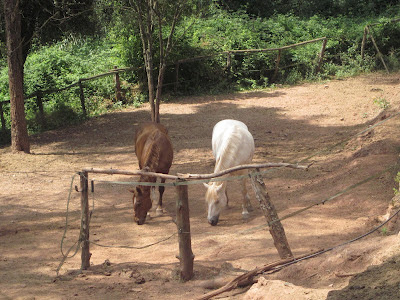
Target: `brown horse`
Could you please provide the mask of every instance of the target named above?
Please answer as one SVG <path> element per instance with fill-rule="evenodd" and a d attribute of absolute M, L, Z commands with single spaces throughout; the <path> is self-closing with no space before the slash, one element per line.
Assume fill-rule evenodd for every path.
<path fill-rule="evenodd" d="M 168 130 L 163 125 L 156 123 L 146 123 L 137 130 L 135 138 L 135 150 L 139 163 L 139 168 L 146 171 L 160 173 L 168 174 L 173 158 L 173 151 L 172 144 L 168 135 Z M 138 225 L 141 225 L 145 222 L 147 214 L 152 207 L 151 192 L 152 188 L 154 192 L 154 187 L 140 185 L 130 192 L 133 192 L 134 218 Z M 159 196 L 157 208 L 157 214 L 162 213 L 162 198 L 164 191 L 164 186 L 159 186 Z M 157 177 L 141 175 L 140 182 L 156 182 Z M 165 179 L 161 179 L 161 183 L 165 183 Z"/>

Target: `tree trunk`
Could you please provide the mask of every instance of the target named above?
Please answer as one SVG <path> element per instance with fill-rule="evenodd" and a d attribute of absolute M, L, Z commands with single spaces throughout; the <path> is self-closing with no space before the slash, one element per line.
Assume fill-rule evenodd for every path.
<path fill-rule="evenodd" d="M 24 103 L 23 80 L 23 65 L 22 50 L 21 27 L 21 14 L 19 6 L 19 0 L 4 0 L 4 6 L 6 29 L 6 36 L 8 64 L 10 103 L 11 127 L 11 137 L 12 143 L 11 147 L 13 151 L 23 151 L 26 153 L 30 153 L 30 147 L 25 116 Z"/>
<path fill-rule="evenodd" d="M 157 83 L 157 87 L 155 101 L 155 112 L 154 116 L 155 122 L 160 123 L 160 105 L 162 94 L 162 86 L 164 78 L 165 70 L 165 63 L 164 65 L 160 65 L 160 69 L 159 71 Z"/>
<path fill-rule="evenodd" d="M 156 122 L 155 113 L 155 94 L 153 70 L 153 63 L 151 54 L 147 53 L 145 57 L 145 63 L 147 67 L 146 68 L 148 84 L 148 89 L 149 101 L 151 109 L 151 118 L 152 122 Z"/>
<path fill-rule="evenodd" d="M 130 3 L 137 14 L 137 18 L 143 49 L 143 53 L 146 69 L 148 85 L 149 99 L 151 110 L 151 118 L 153 122 L 160 123 L 160 105 L 162 93 L 162 88 L 166 66 L 167 58 L 172 48 L 172 40 L 175 30 L 176 25 L 182 13 L 183 9 L 181 1 L 174 5 L 174 12 L 170 32 L 165 46 L 164 44 L 163 33 L 163 20 L 166 16 L 159 8 L 159 1 L 155 0 L 135 1 L 131 0 Z M 153 38 L 154 28 L 158 26 L 160 58 L 157 83 L 153 74 L 153 60 L 154 56 L 153 49 Z"/>

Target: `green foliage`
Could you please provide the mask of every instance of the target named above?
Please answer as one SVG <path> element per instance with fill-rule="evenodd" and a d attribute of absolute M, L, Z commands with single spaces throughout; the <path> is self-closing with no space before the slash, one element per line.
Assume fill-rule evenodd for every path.
<path fill-rule="evenodd" d="M 390 108 L 390 102 L 384 98 L 380 97 L 377 97 L 373 99 L 374 104 L 375 104 L 381 109 L 385 110 L 389 108 Z"/>
<path fill-rule="evenodd" d="M 215 9 L 209 17 L 196 21 L 186 34 L 187 48 L 197 49 L 201 55 L 239 49 L 266 49 L 281 47 L 325 36 L 328 40 L 324 58 L 324 65 L 319 75 L 315 73 L 318 55 L 321 50 L 321 42 L 304 45 L 282 51 L 278 72 L 275 74 L 277 51 L 272 52 L 248 54 L 235 54 L 232 58 L 230 71 L 226 69 L 226 57 L 216 56 L 193 63 L 181 64 L 179 72 L 180 88 L 187 86 L 191 88 L 187 92 L 193 92 L 193 78 L 202 85 L 198 90 L 214 89 L 217 85 L 221 88 L 261 88 L 276 82 L 291 84 L 306 80 L 322 79 L 331 76 L 351 76 L 379 68 L 379 63 L 376 59 L 373 47 L 368 47 L 364 59 L 361 59 L 360 52 L 363 31 L 366 24 L 373 22 L 374 18 L 362 18 L 343 16 L 331 18 L 315 15 L 309 18 L 302 18 L 293 14 L 276 14 L 267 19 L 251 17 L 242 11 L 230 13 L 224 10 Z M 392 60 L 394 66 L 398 52 L 392 50 Z"/>
<path fill-rule="evenodd" d="M 264 88 L 278 83 L 293 84 L 306 80 L 321 80 L 332 77 L 346 77 L 384 68 L 370 39 L 366 40 L 364 60 L 360 54 L 364 28 L 367 24 L 380 23 L 369 27 L 390 71 L 400 69 L 400 23 L 389 21 L 398 17 L 399 1 L 367 0 L 325 0 L 304 2 L 296 0 L 282 1 L 229 1 L 217 1 L 221 6 L 210 5 L 208 12 L 201 17 L 186 14 L 181 23 L 177 24 L 175 42 L 164 77 L 164 93 L 173 93 L 176 74 L 176 61 L 200 56 L 204 58 L 179 64 L 179 94 L 208 93 L 218 93 L 225 90 L 235 90 Z M 146 75 L 143 69 L 143 52 L 141 41 L 133 11 L 127 8 L 128 0 L 102 0 L 93 2 L 94 12 L 89 23 L 101 25 L 99 36 L 95 35 L 90 38 L 80 38 L 72 35 L 59 42 L 43 46 L 40 39 L 34 41 L 35 47 L 28 56 L 25 66 L 25 94 L 29 95 L 39 90 L 57 89 L 91 76 L 103 73 L 115 66 L 125 66 L 136 67 L 134 71 L 120 74 L 124 101 L 115 102 L 113 75 L 83 82 L 87 109 L 89 116 L 103 113 L 111 109 L 118 109 L 127 104 L 137 105 L 146 101 Z M 35 132 L 48 128 L 54 128 L 83 119 L 79 95 L 79 87 L 60 92 L 43 95 L 44 107 L 47 122 L 44 129 L 39 115 L 35 97 L 26 101 L 26 113 L 30 132 Z M 283 50 L 280 57 L 279 68 L 276 72 L 277 51 L 247 54 L 239 53 L 231 54 L 228 66 L 228 54 L 220 52 L 233 50 L 277 48 L 321 37 L 328 37 L 322 70 L 316 75 L 316 68 L 322 42 L 314 43 Z M 8 99 L 8 77 L 6 64 L 3 60 L 0 66 L 0 100 Z M 374 99 L 375 103 L 384 109 L 391 105 L 384 99 Z M 4 105 L 5 117 L 9 128 L 9 105 Z M 158 49 L 158 34 L 157 29 L 154 33 L 154 49 Z M 166 37 L 169 30 L 166 22 L 161 36 Z M 170 6 L 170 1 L 161 1 L 162 5 Z M 155 71 L 159 54 L 155 54 Z M 0 49 L 4 49 L 4 44 L 0 44 Z"/>
<path fill-rule="evenodd" d="M 388 228 L 384 226 L 384 227 L 381 228 L 381 234 L 386 236 L 387 235 L 389 234 Z"/>
<path fill-rule="evenodd" d="M 121 59 L 117 49 L 113 47 L 105 40 L 99 38 L 87 39 L 69 37 L 69 38 L 52 45 L 41 47 L 29 55 L 25 64 L 24 84 L 25 94 L 29 95 L 38 91 L 55 90 L 77 82 L 80 78 L 86 78 L 106 72 L 116 66 L 121 66 Z M 28 129 L 31 134 L 42 130 L 55 128 L 78 122 L 83 119 L 78 86 L 64 91 L 53 93 L 44 93 L 42 98 L 46 123 L 43 123 L 37 107 L 36 96 L 25 100 L 25 109 Z M 97 79 L 83 82 L 86 105 L 89 116 L 103 113 L 108 109 L 120 109 L 123 103 L 115 103 L 115 86 L 113 76 L 107 76 Z M 8 79 L 7 68 L 1 68 L 0 73 L 0 100 L 9 100 L 8 89 Z M 126 84 L 124 74 L 120 74 L 125 103 L 144 101 L 131 91 L 130 85 Z M 9 142 L 9 129 L 10 125 L 9 112 L 9 105 L 3 105 L 5 119 L 8 127 L 5 134 L 1 136 L 1 144 Z"/>
<path fill-rule="evenodd" d="M 25 94 L 29 95 L 39 90 L 43 91 L 59 89 L 76 82 L 81 78 L 85 78 L 105 72 L 111 69 L 119 63 L 119 58 L 112 47 L 98 39 L 77 39 L 72 37 L 50 46 L 42 47 L 28 56 L 25 66 L 24 85 L 25 83 Z M 82 118 L 82 112 L 79 95 L 79 88 L 75 87 L 61 92 L 44 94 L 43 98 L 46 117 L 46 128 L 55 128 L 66 124 L 75 122 Z M 94 80 L 86 81 L 83 83 L 87 105 L 91 108 L 89 114 L 97 114 L 96 106 L 90 104 L 93 97 L 112 98 L 114 94 L 113 81 L 112 75 Z M 43 129 L 38 121 L 36 102 L 36 97 L 26 100 L 26 112 L 28 124 L 28 129 L 33 132 Z"/>
<path fill-rule="evenodd" d="M 392 10 L 395 5 L 398 4 L 398 0 L 310 0 L 306 1 L 292 0 L 277 0 L 273 1 L 253 0 L 219 0 L 218 2 L 221 8 L 228 11 L 233 11 L 244 10 L 250 15 L 266 18 L 268 18 L 276 14 L 283 14 L 290 12 L 301 17 L 309 17 L 317 14 L 327 16 L 333 16 L 335 17 L 343 15 L 356 16 L 363 16 L 373 14 L 380 14 Z"/>
<path fill-rule="evenodd" d="M 397 184 L 399 184 L 400 182 L 400 173 L 399 171 L 396 175 L 395 179 L 394 179 Z M 399 192 L 399 190 L 395 188 L 393 188 L 394 193 L 396 196 Z"/>

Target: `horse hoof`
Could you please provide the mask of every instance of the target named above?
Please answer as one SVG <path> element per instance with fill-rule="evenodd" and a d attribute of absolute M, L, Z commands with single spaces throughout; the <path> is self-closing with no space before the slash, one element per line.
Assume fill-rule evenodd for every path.
<path fill-rule="evenodd" d="M 151 216 L 149 212 L 148 212 L 146 216 L 146 217 L 149 221 L 151 218 Z"/>
<path fill-rule="evenodd" d="M 162 216 L 163 214 L 163 209 L 161 208 L 157 208 L 156 211 L 156 216 Z"/>
<path fill-rule="evenodd" d="M 242 212 L 242 219 L 244 220 L 248 220 L 250 216 L 251 215 L 247 212 Z"/>

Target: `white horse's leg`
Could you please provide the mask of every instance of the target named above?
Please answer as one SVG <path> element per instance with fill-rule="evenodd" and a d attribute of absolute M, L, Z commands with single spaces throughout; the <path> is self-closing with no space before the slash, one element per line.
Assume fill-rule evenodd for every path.
<path fill-rule="evenodd" d="M 229 199 L 227 189 L 228 191 L 227 185 L 225 189 L 225 194 L 227 201 L 226 205 L 226 209 L 230 209 L 229 203 Z"/>
<path fill-rule="evenodd" d="M 242 210 L 242 217 L 243 219 L 247 219 L 249 216 L 249 211 L 251 211 L 253 210 L 252 206 L 250 202 L 250 198 L 247 191 L 246 183 L 246 179 L 244 177 L 241 181 L 241 187 L 243 199 Z"/>

